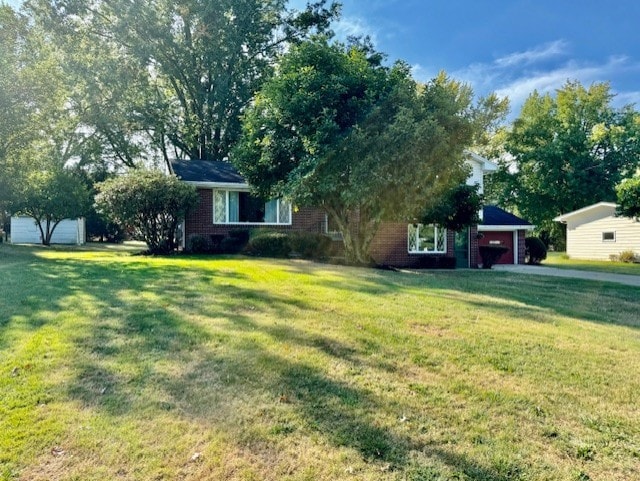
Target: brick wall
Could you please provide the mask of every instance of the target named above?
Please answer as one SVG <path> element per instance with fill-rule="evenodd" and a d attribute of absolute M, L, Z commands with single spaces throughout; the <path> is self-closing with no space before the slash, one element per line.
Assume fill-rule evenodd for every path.
<path fill-rule="evenodd" d="M 198 189 L 199 200 L 196 208 L 187 216 L 185 224 L 185 239 L 188 240 L 191 235 L 201 235 L 206 236 L 218 234 L 225 235 L 231 230 L 241 228 L 260 228 L 261 224 L 240 225 L 213 224 L 213 194 L 211 189 Z M 315 208 L 294 208 L 291 225 L 275 225 L 263 226 L 271 229 L 286 231 L 293 230 L 311 232 L 320 232 L 323 230 L 325 218 L 324 213 L 321 209 Z"/>
<path fill-rule="evenodd" d="M 517 264 L 525 264 L 525 251 L 526 247 L 525 244 L 526 230 L 518 230 L 517 234 L 518 236 L 518 243 Z"/>
<path fill-rule="evenodd" d="M 370 254 L 377 264 L 399 267 L 408 267 L 415 266 L 421 258 L 428 254 L 409 254 L 408 249 L 408 232 L 407 223 L 382 223 L 371 245 Z M 185 226 L 185 239 L 189 239 L 190 235 L 227 235 L 230 230 L 241 228 L 259 228 L 261 225 L 229 225 L 213 223 L 213 195 L 211 189 L 198 189 L 199 198 L 197 207 L 187 216 Z M 291 230 L 320 233 L 324 231 L 325 213 L 318 208 L 301 207 L 294 210 L 292 214 L 292 224 L 278 226 L 270 225 L 264 227 L 285 231 Z M 477 228 L 473 226 L 470 230 L 470 267 L 477 267 L 478 261 L 478 251 Z M 433 254 L 430 256 L 455 256 L 455 232 L 447 231 L 447 254 Z M 521 245 L 524 256 L 524 230 Z"/>
<path fill-rule="evenodd" d="M 371 244 L 370 253 L 374 261 L 381 265 L 387 265 L 397 267 L 411 267 L 416 265 L 421 257 L 429 254 L 410 254 L 408 251 L 408 223 L 382 223 Z M 454 257 L 454 232 L 447 230 L 447 256 Z M 446 254 L 431 254 L 433 256 L 442 256 Z"/>
<path fill-rule="evenodd" d="M 479 254 L 479 247 L 478 230 L 477 226 L 473 226 L 469 228 L 469 254 L 470 268 L 478 268 L 478 266 L 481 262 Z"/>

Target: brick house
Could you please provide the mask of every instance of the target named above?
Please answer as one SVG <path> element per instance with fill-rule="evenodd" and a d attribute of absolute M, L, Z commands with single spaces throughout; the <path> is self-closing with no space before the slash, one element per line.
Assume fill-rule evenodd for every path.
<path fill-rule="evenodd" d="M 337 235 L 325 213 L 320 208 L 306 207 L 298 208 L 281 199 L 275 199 L 265 202 L 250 195 L 249 185 L 230 163 L 214 161 L 188 161 L 174 160 L 171 164 L 171 173 L 197 188 L 199 199 L 197 208 L 185 219 L 182 230 L 182 246 L 191 235 L 214 236 L 227 235 L 231 229 L 265 227 L 284 231 L 291 230 Z M 481 263 L 478 252 L 478 244 L 505 244 L 510 250 L 499 262 L 506 263 L 524 263 L 524 232 L 533 227 L 523 220 L 496 207 L 486 206 L 481 214 L 484 219 L 483 223 L 460 232 L 452 232 L 435 225 L 396 223 L 382 223 L 371 245 L 370 254 L 378 264 L 400 267 L 407 267 L 425 265 L 425 260 L 434 260 L 439 257 L 456 257 L 456 267 L 476 267 Z M 495 164 L 473 153 L 468 153 L 466 161 L 470 168 L 469 185 L 478 184 L 482 193 L 485 175 L 497 169 Z"/>

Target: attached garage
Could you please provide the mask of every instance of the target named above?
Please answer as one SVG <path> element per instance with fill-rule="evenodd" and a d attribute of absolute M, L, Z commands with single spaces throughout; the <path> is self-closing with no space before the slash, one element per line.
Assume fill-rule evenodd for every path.
<path fill-rule="evenodd" d="M 517 231 L 486 231 L 482 230 L 482 236 L 478 242 L 478 246 L 496 245 L 505 247 L 509 249 L 507 253 L 503 254 L 501 258 L 497 262 L 497 264 L 515 264 L 514 259 L 514 254 L 517 250 L 516 246 L 518 242 L 517 235 Z"/>
<path fill-rule="evenodd" d="M 524 242 L 526 236 L 526 232 L 531 230 L 535 227 L 527 221 L 496 206 L 488 205 L 483 208 L 483 223 L 478 226 L 478 246 L 493 245 L 503 246 L 509 249 L 497 262 L 499 264 L 524 264 L 525 247 Z"/>
<path fill-rule="evenodd" d="M 42 240 L 39 228 L 33 218 L 24 216 L 16 216 L 11 218 L 11 242 L 14 244 L 41 244 Z M 85 243 L 85 218 L 79 218 L 77 219 L 66 219 L 61 221 L 55 229 L 51 241 L 52 244 L 75 244 L 80 245 Z"/>

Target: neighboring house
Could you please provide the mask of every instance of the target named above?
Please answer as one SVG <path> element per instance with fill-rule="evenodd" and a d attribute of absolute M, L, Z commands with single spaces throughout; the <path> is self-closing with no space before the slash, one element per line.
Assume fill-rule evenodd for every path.
<path fill-rule="evenodd" d="M 617 207 L 615 203 L 605 202 L 600 202 L 557 217 L 553 220 L 567 224 L 567 253 L 571 258 L 580 259 L 609 260 L 611 256 L 619 255 L 623 251 L 631 251 L 640 254 L 640 223 L 628 217 L 617 217 L 615 213 Z"/>
<path fill-rule="evenodd" d="M 64 219 L 56 226 L 51 239 L 51 244 L 74 244 L 81 245 L 85 243 L 86 239 L 85 218 L 79 218 L 77 219 Z M 12 244 L 42 244 L 42 237 L 40 231 L 34 219 L 26 216 L 15 216 L 11 218 L 10 238 Z"/>
<path fill-rule="evenodd" d="M 232 229 L 242 227 L 267 227 L 280 230 L 291 230 L 330 234 L 335 237 L 330 221 L 321 209 L 308 207 L 296 208 L 284 200 L 276 199 L 265 202 L 251 196 L 249 185 L 229 162 L 174 160 L 171 164 L 172 173 L 197 188 L 199 197 L 197 208 L 189 214 L 184 223 L 182 245 L 193 235 L 213 236 L 226 235 Z M 494 207 L 486 207 L 481 214 L 485 219 L 482 225 L 474 226 L 458 234 L 437 226 L 407 223 L 382 223 L 371 245 L 370 254 L 377 263 L 397 267 L 408 267 L 420 265 L 425 256 L 455 256 L 457 267 L 477 267 L 481 262 L 478 251 L 478 242 L 499 243 L 506 245 L 510 250 L 500 262 L 524 263 L 524 232 L 533 227 L 525 221 Z M 473 153 L 468 153 L 466 160 L 470 168 L 469 185 L 478 184 L 482 194 L 484 182 L 484 175 L 497 170 L 497 165 Z"/>

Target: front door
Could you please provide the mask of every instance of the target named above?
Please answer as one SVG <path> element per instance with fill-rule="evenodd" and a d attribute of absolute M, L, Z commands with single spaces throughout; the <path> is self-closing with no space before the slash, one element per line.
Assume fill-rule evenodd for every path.
<path fill-rule="evenodd" d="M 456 268 L 469 268 L 469 229 L 467 228 L 463 230 L 455 233 L 455 246 Z"/>

